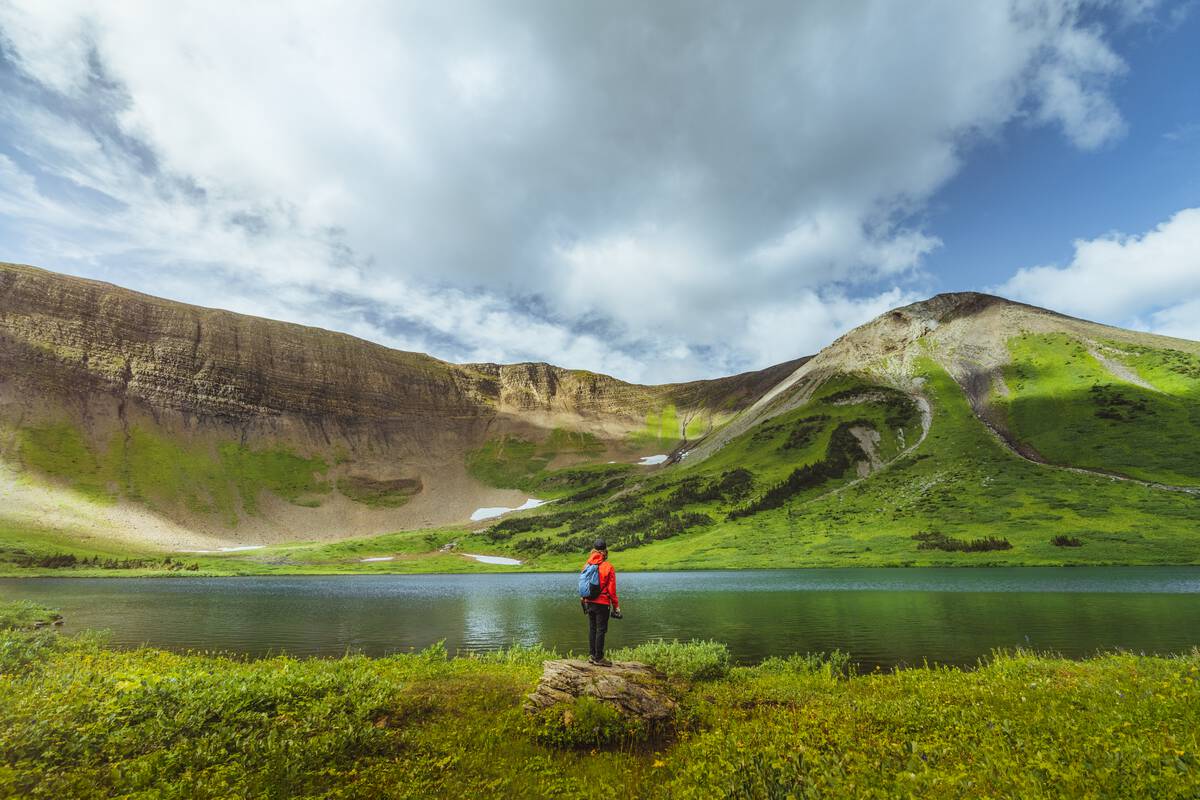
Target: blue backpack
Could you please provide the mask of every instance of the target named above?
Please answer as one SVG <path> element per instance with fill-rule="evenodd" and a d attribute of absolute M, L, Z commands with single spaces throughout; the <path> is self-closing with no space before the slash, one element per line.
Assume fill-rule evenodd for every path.
<path fill-rule="evenodd" d="M 582 570 L 579 577 L 579 594 L 581 598 L 590 600 L 599 597 L 601 593 L 598 564 L 587 564 Z"/>

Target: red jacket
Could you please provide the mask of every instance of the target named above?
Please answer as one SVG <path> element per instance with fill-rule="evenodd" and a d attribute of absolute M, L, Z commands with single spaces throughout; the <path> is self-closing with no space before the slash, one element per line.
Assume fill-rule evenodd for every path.
<path fill-rule="evenodd" d="M 619 601 L 617 597 L 615 571 L 611 564 L 604 559 L 604 555 L 600 551 L 593 550 L 585 564 L 600 564 L 598 569 L 600 586 L 600 595 L 596 598 L 589 601 L 595 603 L 609 605 L 619 608 Z"/>

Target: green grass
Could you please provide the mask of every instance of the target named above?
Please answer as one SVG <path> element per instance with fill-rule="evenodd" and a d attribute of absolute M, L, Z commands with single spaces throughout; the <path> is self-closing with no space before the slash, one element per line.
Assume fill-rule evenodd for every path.
<path fill-rule="evenodd" d="M 207 554 L 171 553 L 93 537 L 82 538 L 74 532 L 9 520 L 0 513 L 0 577 L 58 576 L 63 577 L 136 577 L 232 576 L 278 574 L 349 574 L 512 572 L 514 567 L 483 564 L 462 556 L 462 552 L 489 554 L 498 552 L 494 546 L 471 538 L 469 532 L 459 527 L 395 533 L 333 542 L 292 542 L 250 551 Z M 56 567 L 19 565 L 24 558 L 72 555 L 78 561 L 86 560 L 90 563 Z M 442 546 L 453 541 L 464 543 L 456 552 L 441 551 Z M 392 557 L 391 561 L 362 562 L 366 558 Z"/>
<path fill-rule="evenodd" d="M 541 443 L 513 435 L 504 435 L 489 440 L 481 447 L 468 454 L 466 464 L 468 472 L 479 481 L 494 487 L 520 489 L 531 491 L 545 480 L 549 474 L 547 469 L 552 461 L 560 455 L 573 455 L 585 460 L 597 458 L 604 450 L 604 445 L 594 434 L 558 428 L 552 430 Z"/>
<path fill-rule="evenodd" d="M 28 630 L 49 625 L 61 619 L 61 615 L 49 608 L 29 601 L 17 601 L 13 602 L 0 602 L 0 631 L 11 630 Z"/>
<path fill-rule="evenodd" d="M 674 736 L 649 744 L 620 740 L 598 748 L 554 746 L 520 708 L 549 653 L 535 647 L 477 657 L 448 659 L 443 648 L 384 658 L 296 659 L 283 656 L 249 661 L 211 655 L 109 650 L 97 638 L 0 631 L 0 796 L 30 798 L 138 796 L 203 798 L 232 797 L 580 797 L 598 793 L 620 798 L 800 797 L 1194 797 L 1200 787 L 1200 652 L 1174 659 L 1111 654 L 1080 662 L 1024 653 L 997 656 L 973 671 L 917 668 L 887 674 L 847 675 L 844 659 L 797 656 L 755 666 L 676 671 L 669 685 L 679 704 Z M 659 660 L 680 665 L 720 662 L 719 645 L 659 645 Z M 576 729 L 570 743 L 584 743 L 590 731 Z M 603 723 L 602 708 L 587 717 Z"/>
<path fill-rule="evenodd" d="M 604 451 L 604 445 L 599 438 L 590 432 L 574 431 L 562 428 L 556 428 L 551 430 L 550 434 L 541 447 L 543 452 L 556 454 L 567 453 L 594 456 L 598 455 Z"/>
<path fill-rule="evenodd" d="M 19 431 L 20 459 L 35 471 L 64 481 L 90 499 L 108 503 L 119 497 L 131 498 L 165 514 L 188 512 L 217 516 L 233 528 L 243 515 L 257 515 L 260 495 L 266 491 L 297 505 L 317 506 L 333 487 L 321 477 L 329 470 L 326 461 L 319 456 L 305 457 L 280 447 L 252 448 L 232 441 L 213 446 L 203 443 L 190 443 L 139 427 L 115 435 L 103 447 L 87 441 L 77 427 L 65 424 L 26 428 Z"/>
<path fill-rule="evenodd" d="M 18 566 L 22 560 L 68 555 L 80 560 L 122 561 L 126 559 L 151 559 L 160 563 L 164 554 L 116 541 L 79 533 L 7 518 L 0 511 L 0 576 L 65 575 L 123 575 L 159 574 L 165 570 L 145 568 L 106 570 L 102 568 L 51 568 Z"/>
<path fill-rule="evenodd" d="M 112 500 L 106 478 L 105 471 L 96 455 L 88 446 L 79 430 L 73 426 L 65 424 L 50 425 L 24 428 L 19 431 L 20 456 L 26 465 L 42 473 L 65 479 L 77 491 L 91 499 L 103 501 Z"/>
<path fill-rule="evenodd" d="M 1077 341 L 1063 334 L 1043 335 L 1026 334 L 1008 342 L 1013 361 L 1004 373 L 1011 395 L 1003 400 L 1012 432 L 1050 462 L 1118 473 L 1141 479 L 1179 485 L 1200 485 L 1200 461 L 1196 457 L 1195 431 L 1200 428 L 1200 359 L 1182 352 L 1137 348 L 1129 352 L 1110 345 L 1105 356 L 1115 361 L 1125 361 L 1159 390 L 1147 389 L 1114 376 Z"/>
<path fill-rule="evenodd" d="M 536 443 L 519 437 L 506 435 L 490 440 L 480 448 L 468 454 L 466 465 L 469 473 L 484 484 L 501 488 L 523 488 L 538 473 L 545 469 L 551 459 L 550 455 L 540 452 Z"/>
<path fill-rule="evenodd" d="M 329 483 L 315 478 L 328 470 L 326 462 L 320 457 L 305 458 L 282 448 L 252 449 L 240 444 L 226 443 L 218 447 L 224 473 L 238 489 L 244 510 L 250 514 L 256 514 L 259 493 L 266 490 L 290 502 L 302 505 L 319 505 L 320 496 L 331 491 Z"/>

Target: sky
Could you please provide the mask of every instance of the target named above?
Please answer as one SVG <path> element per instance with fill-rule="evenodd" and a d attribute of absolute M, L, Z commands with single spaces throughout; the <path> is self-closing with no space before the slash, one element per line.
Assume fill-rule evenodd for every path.
<path fill-rule="evenodd" d="M 946 291 L 986 291 L 1106 323 L 1200 340 L 1200 7 L 1195 0 L 1110 0 L 715 2 L 690 0 L 359 2 L 0 2 L 0 259 L 102 280 L 170 299 L 322 327 L 456 362 L 544 361 L 654 383 L 725 375 L 809 354 L 885 310 Z"/>

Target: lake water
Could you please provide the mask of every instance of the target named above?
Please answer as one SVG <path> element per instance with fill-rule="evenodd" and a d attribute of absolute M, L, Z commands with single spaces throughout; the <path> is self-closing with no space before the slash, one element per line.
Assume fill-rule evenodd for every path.
<path fill-rule="evenodd" d="M 658 638 L 710 638 L 726 642 L 741 662 L 796 652 L 847 650 L 863 669 L 929 662 L 970 666 L 996 648 L 1029 647 L 1077 658 L 1116 648 L 1152 653 L 1178 653 L 1200 644 L 1200 567 L 1108 567 L 1104 568 L 832 569 L 714 572 L 618 573 L 618 586 L 626 618 L 610 622 L 609 646 L 621 646 Z M 354 650 L 376 655 L 425 647 L 444 638 L 451 653 L 541 642 L 562 652 L 586 650 L 586 620 L 574 598 L 575 574 L 513 574 L 141 579 L 0 579 L 0 599 L 31 599 L 63 610 L 67 631 L 104 627 L 118 646 L 151 645 L 178 650 L 220 650 L 252 655 L 275 653 L 333 656 Z"/>

